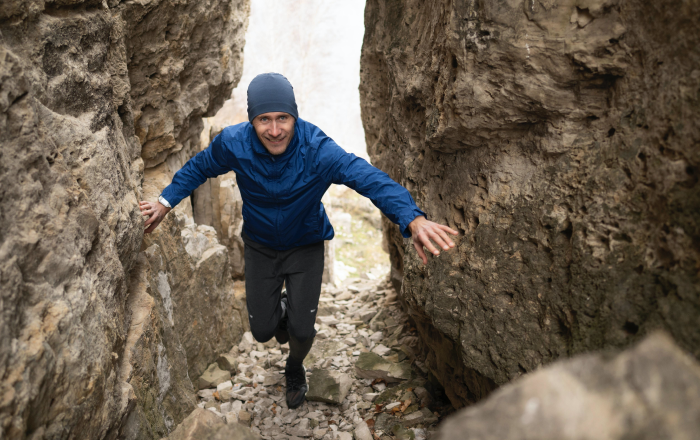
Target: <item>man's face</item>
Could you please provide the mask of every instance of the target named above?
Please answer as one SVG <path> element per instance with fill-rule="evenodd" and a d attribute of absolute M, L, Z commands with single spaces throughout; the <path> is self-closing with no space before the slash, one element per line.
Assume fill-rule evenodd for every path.
<path fill-rule="evenodd" d="M 286 150 L 294 134 L 294 128 L 295 118 L 288 113 L 280 112 L 269 112 L 257 116 L 253 119 L 252 124 L 259 139 L 270 154 L 275 155 L 283 154 Z"/>

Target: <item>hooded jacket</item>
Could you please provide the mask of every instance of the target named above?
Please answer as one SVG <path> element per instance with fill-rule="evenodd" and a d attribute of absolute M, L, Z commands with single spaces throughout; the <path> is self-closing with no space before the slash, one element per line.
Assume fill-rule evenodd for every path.
<path fill-rule="evenodd" d="M 316 126 L 301 119 L 296 119 L 294 136 L 282 155 L 271 155 L 259 140 L 252 125 L 246 122 L 225 128 L 207 148 L 188 161 L 175 175 L 172 182 L 161 195 L 173 207 L 208 179 L 234 170 L 243 201 L 244 232 L 251 240 L 277 250 L 285 250 L 334 238 L 334 231 L 321 201 L 322 197 L 331 184 L 344 184 L 371 200 L 392 222 L 398 224 L 404 237 L 411 237 L 407 225 L 418 216 L 425 216 L 406 189 L 391 179 L 387 174 L 371 165 L 363 159 L 346 152 Z"/>

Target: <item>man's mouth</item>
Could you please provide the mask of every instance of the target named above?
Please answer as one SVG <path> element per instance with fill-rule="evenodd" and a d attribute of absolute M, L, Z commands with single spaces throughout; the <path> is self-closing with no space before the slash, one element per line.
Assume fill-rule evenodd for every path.
<path fill-rule="evenodd" d="M 267 139 L 270 143 L 277 144 L 278 144 L 284 141 L 286 137 L 287 136 L 277 139 L 267 138 Z"/>

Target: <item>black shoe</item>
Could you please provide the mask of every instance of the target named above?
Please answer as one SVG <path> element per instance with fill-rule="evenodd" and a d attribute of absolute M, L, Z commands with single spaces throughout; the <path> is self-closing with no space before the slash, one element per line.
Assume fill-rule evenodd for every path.
<path fill-rule="evenodd" d="M 275 337 L 279 344 L 286 344 L 289 340 L 289 334 L 287 330 L 288 321 L 287 314 L 287 309 L 288 307 L 286 290 L 283 290 L 281 296 L 282 317 L 279 322 L 278 327 L 275 333 Z"/>
<path fill-rule="evenodd" d="M 294 409 L 299 407 L 304 402 L 308 387 L 306 380 L 306 371 L 304 366 L 290 369 L 288 366 L 285 370 L 286 382 L 286 402 L 289 409 Z"/>

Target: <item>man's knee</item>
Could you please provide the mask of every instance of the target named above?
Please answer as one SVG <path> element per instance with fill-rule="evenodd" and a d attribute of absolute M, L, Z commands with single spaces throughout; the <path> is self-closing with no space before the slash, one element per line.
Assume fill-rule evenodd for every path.
<path fill-rule="evenodd" d="M 290 337 L 292 337 L 302 344 L 315 337 L 317 331 L 313 327 L 309 330 L 299 330 L 289 329 Z"/>
<path fill-rule="evenodd" d="M 251 324 L 251 332 L 254 338 L 257 342 L 264 343 L 271 340 L 275 333 L 275 329 L 269 330 L 271 329 L 266 329 L 254 328 Z"/>

